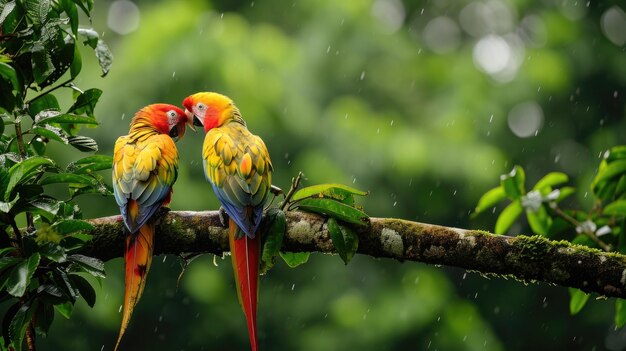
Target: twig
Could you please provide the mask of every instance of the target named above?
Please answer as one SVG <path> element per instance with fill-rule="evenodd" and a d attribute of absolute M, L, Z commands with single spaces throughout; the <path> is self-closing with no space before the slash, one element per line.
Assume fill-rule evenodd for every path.
<path fill-rule="evenodd" d="M 294 178 L 292 178 L 292 184 L 290 189 L 285 197 L 280 210 L 285 211 L 292 197 L 299 186 L 301 179 L 304 174 L 300 171 L 297 176 Z"/>
<path fill-rule="evenodd" d="M 571 224 L 576 228 L 582 228 L 581 223 L 574 218 L 563 211 L 555 204 L 554 206 L 551 206 L 551 209 L 559 216 Z M 602 249 L 607 252 L 611 252 L 612 250 L 611 246 L 607 244 L 601 240 L 593 233 L 586 230 L 582 230 L 581 232 L 588 237 Z"/>
<path fill-rule="evenodd" d="M 69 84 L 75 79 L 73 77 L 60 84 L 43 92 L 35 97 L 27 101 L 26 100 L 26 105 L 27 105 L 48 94 L 60 88 L 65 87 Z"/>

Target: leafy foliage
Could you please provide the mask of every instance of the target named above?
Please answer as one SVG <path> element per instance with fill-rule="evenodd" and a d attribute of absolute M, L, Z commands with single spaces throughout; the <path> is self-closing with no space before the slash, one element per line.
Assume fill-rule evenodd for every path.
<path fill-rule="evenodd" d="M 109 71 L 112 57 L 105 43 L 90 29 L 78 28 L 79 9 L 89 16 L 92 8 L 92 0 L 29 1 L 4 1 L 0 2 L 0 22 L 2 33 L 0 52 L 0 115 L 2 119 L 0 145 L 0 247 L 0 300 L 12 302 L 3 319 L 2 328 L 3 348 L 21 350 L 26 333 L 34 341 L 35 335 L 46 336 L 55 316 L 55 311 L 69 319 L 75 302 L 82 296 L 91 307 L 95 304 L 96 292 L 84 276 L 104 277 L 104 264 L 97 259 L 77 254 L 90 238 L 86 233 L 93 227 L 82 219 L 81 211 L 73 201 L 76 196 L 87 193 L 108 195 L 112 192 L 95 171 L 111 168 L 111 158 L 106 156 L 89 156 L 64 167 L 46 155 L 47 145 L 53 141 L 84 152 L 98 151 L 98 147 L 93 139 L 78 134 L 82 126 L 98 126 L 93 110 L 102 92 L 97 89 L 82 90 L 72 83 L 81 71 L 82 61 L 79 49 L 80 36 L 87 37 L 85 44 L 93 48 L 104 75 Z M 69 108 L 62 109 L 54 93 L 61 88 L 71 90 L 74 102 Z M 47 193 L 50 184 L 67 184 L 68 197 L 63 199 Z"/>
<path fill-rule="evenodd" d="M 341 184 L 321 184 L 298 189 L 303 174 L 299 173 L 297 177 L 293 178 L 291 187 L 279 209 L 273 208 L 268 211 L 269 227 L 264 238 L 261 261 L 261 272 L 265 274 L 274 264 L 275 257 L 278 253 L 288 266 L 293 268 L 307 262 L 310 254 L 309 252 L 279 252 L 286 227 L 286 220 L 284 210 L 291 210 L 296 208 L 304 211 L 321 214 L 328 217 L 327 225 L 331 240 L 335 249 L 345 264 L 348 264 L 358 250 L 359 237 L 351 226 L 363 227 L 369 225 L 369 216 L 356 206 L 354 196 L 364 196 L 369 193 Z"/>
<path fill-rule="evenodd" d="M 534 234 L 552 238 L 568 240 L 579 244 L 597 248 L 607 251 L 626 253 L 626 146 L 616 146 L 605 152 L 596 174 L 590 185 L 590 193 L 594 195 L 592 208 L 588 211 L 561 208 L 559 204 L 564 199 L 576 192 L 574 188 L 562 185 L 568 182 L 567 174 L 556 172 L 548 173 L 536 183 L 530 191 L 525 190 L 525 172 L 521 166 L 515 166 L 511 172 L 501 176 L 501 185 L 485 193 L 478 202 L 474 215 L 488 211 L 506 198 L 511 201 L 498 216 L 494 230 L 498 234 L 506 233 L 524 211 L 530 228 Z M 583 308 L 588 300 L 589 295 L 575 289 L 570 289 L 570 312 L 575 315 Z M 626 314 L 623 300 L 617 299 L 616 304 L 615 324 L 619 327 L 626 325 Z"/>

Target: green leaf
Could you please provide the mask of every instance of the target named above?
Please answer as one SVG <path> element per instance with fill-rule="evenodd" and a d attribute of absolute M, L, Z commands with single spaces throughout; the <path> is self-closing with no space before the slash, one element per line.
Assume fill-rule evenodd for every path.
<path fill-rule="evenodd" d="M 505 208 L 499 216 L 496 222 L 495 229 L 495 234 L 505 234 L 518 217 L 522 214 L 523 208 L 521 205 L 520 200 L 516 200 Z"/>
<path fill-rule="evenodd" d="M 272 221 L 268 230 L 263 238 L 263 243 L 260 267 L 260 273 L 265 274 L 274 264 L 275 258 L 279 253 L 286 228 L 286 220 L 285 213 L 278 209 L 273 208 L 268 211 L 268 217 L 270 217 Z"/>
<path fill-rule="evenodd" d="M 607 162 L 610 163 L 614 161 L 622 159 L 626 159 L 626 145 L 618 145 L 620 146 L 615 146 L 608 150 L 609 152 L 608 156 L 606 159 Z"/>
<path fill-rule="evenodd" d="M 66 235 L 84 231 L 89 231 L 93 230 L 94 226 L 88 222 L 83 220 L 73 219 L 68 220 L 64 220 L 57 222 L 50 228 L 61 235 Z"/>
<path fill-rule="evenodd" d="M 23 296 L 37 267 L 38 267 L 40 260 L 40 256 L 38 253 L 34 253 L 27 259 L 18 264 L 12 269 L 7 285 L 7 292 L 15 297 L 19 297 Z"/>
<path fill-rule="evenodd" d="M 103 261 L 95 258 L 82 255 L 79 254 L 69 255 L 68 260 L 74 262 L 81 270 L 90 274 L 96 277 L 105 278 L 105 274 L 104 265 Z"/>
<path fill-rule="evenodd" d="M 45 111 L 47 114 L 39 113 L 35 119 L 35 124 L 48 123 L 71 124 L 84 124 L 97 125 L 98 121 L 91 117 L 83 116 L 78 115 L 69 113 L 63 114 L 57 111 L 53 111 L 54 113 L 50 113 L 51 111 Z"/>
<path fill-rule="evenodd" d="M 608 180 L 619 175 L 626 173 L 626 159 L 621 159 L 610 163 L 607 163 L 605 167 L 600 167 L 597 174 L 592 183 L 592 190 L 593 188 L 595 193 L 595 189 L 599 183 L 603 181 Z"/>
<path fill-rule="evenodd" d="M 2 271 L 15 265 L 23 260 L 22 258 L 12 257 L 4 257 L 0 258 L 0 271 Z"/>
<path fill-rule="evenodd" d="M 97 143 L 94 139 L 84 136 L 69 136 L 69 144 L 73 146 L 77 149 L 83 152 L 93 152 L 98 151 L 98 147 Z"/>
<path fill-rule="evenodd" d="M 362 226 L 368 225 L 369 221 L 369 217 L 363 212 L 355 208 L 335 200 L 328 198 L 306 198 L 301 200 L 296 204 L 301 210 L 323 214 L 346 222 Z"/>
<path fill-rule="evenodd" d="M 80 294 L 85 300 L 90 307 L 93 307 L 96 301 L 96 293 L 94 289 L 88 281 L 84 278 L 78 275 L 72 274 L 70 277 Z"/>
<path fill-rule="evenodd" d="M 9 254 L 14 252 L 16 249 L 16 248 L 9 246 L 10 247 L 5 247 L 0 249 L 0 257 L 3 256 L 5 256 Z"/>
<path fill-rule="evenodd" d="M 33 199 L 28 200 L 20 203 L 14 207 L 11 211 L 12 214 L 17 214 L 25 212 L 33 212 L 40 215 L 44 217 L 49 221 L 52 221 L 57 214 L 61 206 L 61 201 L 46 195 L 40 195 Z"/>
<path fill-rule="evenodd" d="M 615 323 L 617 328 L 622 328 L 625 324 L 626 326 L 626 302 L 624 299 L 616 298 L 615 307 L 616 307 L 615 318 Z"/>
<path fill-rule="evenodd" d="M 38 117 L 41 113 L 41 116 L 60 114 L 59 109 L 60 109 L 58 101 L 52 93 L 48 93 L 36 99 L 29 104 L 28 109 L 29 115 L 33 117 L 36 124 L 39 117 Z"/>
<path fill-rule="evenodd" d="M 57 244 L 50 242 L 43 244 L 39 247 L 39 251 L 41 255 L 45 257 L 54 262 L 62 263 L 66 261 L 67 255 L 64 248 Z"/>
<path fill-rule="evenodd" d="M 84 175 L 68 173 L 62 173 L 58 174 L 54 174 L 44 178 L 38 182 L 41 185 L 45 185 L 63 183 L 83 184 L 87 185 L 91 185 L 94 183 L 94 179 L 88 176 Z"/>
<path fill-rule="evenodd" d="M 8 201 L 12 192 L 16 185 L 28 179 L 41 167 L 51 167 L 55 164 L 49 159 L 44 157 L 36 156 L 25 160 L 20 162 L 13 166 L 9 170 L 9 179 L 4 196 L 5 201 Z"/>
<path fill-rule="evenodd" d="M 98 89 L 88 89 L 77 97 L 75 102 L 70 108 L 67 112 L 77 114 L 85 114 L 90 117 L 94 117 L 93 111 L 102 93 L 102 91 Z"/>
<path fill-rule="evenodd" d="M 74 3 L 79 6 L 88 17 L 90 17 L 90 14 L 93 8 L 93 0 L 73 0 Z"/>
<path fill-rule="evenodd" d="M 358 248 L 359 238 L 352 230 L 346 227 L 342 227 L 334 218 L 328 218 L 327 224 L 331 240 L 336 250 L 346 265 L 348 264 L 355 254 Z"/>
<path fill-rule="evenodd" d="M 3 24 L 4 22 L 7 18 L 13 11 L 14 10 L 16 5 L 15 1 L 10 1 L 5 4 L 0 13 L 0 24 Z"/>
<path fill-rule="evenodd" d="M 22 3 L 26 11 L 28 18 L 35 24 L 43 24 L 46 20 L 51 7 L 50 0 L 24 0 Z"/>
<path fill-rule="evenodd" d="M 113 56 L 107 44 L 101 39 L 99 39 L 96 46 L 95 50 L 95 54 L 98 60 L 102 73 L 102 77 L 106 76 L 108 73 L 112 64 Z"/>
<path fill-rule="evenodd" d="M 38 135 L 49 139 L 58 141 L 64 144 L 68 144 L 69 141 L 67 133 L 61 128 L 49 125 L 44 125 L 44 126 L 32 128 L 32 132 Z"/>
<path fill-rule="evenodd" d="M 36 82 L 41 86 L 46 86 L 46 84 L 43 84 L 47 79 L 53 72 L 55 68 L 52 62 L 52 60 L 48 52 L 44 50 L 39 51 L 32 53 L 32 72 Z"/>
<path fill-rule="evenodd" d="M 299 190 L 292 196 L 291 201 L 295 202 L 299 200 L 312 197 L 319 198 L 329 197 L 351 205 L 354 205 L 353 195 L 365 196 L 369 193 L 341 184 L 321 184 L 303 188 Z"/>
<path fill-rule="evenodd" d="M 531 210 L 526 210 L 527 219 L 532 231 L 536 234 L 544 236 L 548 234 L 552 221 L 551 217 L 548 214 L 544 205 L 541 205 L 537 211 L 535 212 Z"/>
<path fill-rule="evenodd" d="M 33 314 L 33 309 L 29 303 L 25 303 L 19 308 L 10 323 L 9 328 L 9 334 L 11 341 L 13 345 L 17 351 L 21 350 L 21 348 L 24 336 Z M 36 309 L 38 304 L 36 301 L 34 304 Z"/>
<path fill-rule="evenodd" d="M 34 315 L 35 325 L 35 330 L 37 334 L 43 337 L 46 337 L 49 329 L 54 319 L 54 310 L 53 305 L 46 303 L 39 303 Z"/>
<path fill-rule="evenodd" d="M 296 253 L 292 252 L 279 252 L 280 255 L 288 266 L 292 268 L 294 268 L 307 262 L 309 258 L 310 254 L 310 252 L 300 252 Z"/>
<path fill-rule="evenodd" d="M 64 302 L 66 303 L 58 304 L 54 305 L 54 309 L 67 319 L 70 319 L 71 316 L 73 311 L 73 304 L 70 302 Z"/>
<path fill-rule="evenodd" d="M 5 80 L 11 83 L 13 90 L 18 91 L 16 92 L 21 92 L 22 88 L 19 82 L 18 78 L 17 73 L 14 68 L 10 65 L 4 62 L 0 62 L 0 76 Z M 5 9 L 2 13 L 3 15 L 7 7 L 5 5 Z M 4 21 L 0 21 L 1 24 Z"/>
<path fill-rule="evenodd" d="M 72 63 L 70 66 L 70 74 L 72 78 L 74 78 L 78 76 L 82 69 L 82 59 L 80 51 L 78 46 L 76 45 L 74 48 L 74 54 L 73 58 Z M 67 1 L 69 0 L 64 0 Z"/>
<path fill-rule="evenodd" d="M 575 189 L 572 187 L 563 187 L 559 189 L 559 194 L 555 202 L 559 202 L 575 193 Z"/>
<path fill-rule="evenodd" d="M 568 288 L 570 296 L 570 315 L 574 315 L 580 312 L 587 302 L 590 296 L 590 295 L 578 289 L 572 288 Z"/>
<path fill-rule="evenodd" d="M 616 216 L 626 216 L 626 200 L 618 200 L 616 201 L 611 203 L 606 206 L 603 211 L 605 215 Z"/>
<path fill-rule="evenodd" d="M 84 40 L 83 44 L 86 45 L 90 46 L 92 49 L 96 49 L 98 43 L 99 37 L 99 35 L 94 29 L 90 28 L 79 28 L 78 30 L 78 34 L 84 37 L 85 40 Z"/>
<path fill-rule="evenodd" d="M 75 3 L 71 0 L 60 0 L 59 2 L 63 10 L 67 15 L 70 21 L 70 26 L 75 37 L 78 33 L 78 27 L 79 21 L 77 8 Z M 74 78 L 74 75 L 71 76 Z"/>
<path fill-rule="evenodd" d="M 516 165 L 510 173 L 501 175 L 501 185 L 507 195 L 510 199 L 514 200 L 519 198 L 526 193 L 525 188 L 525 173 L 522 167 Z"/>
<path fill-rule="evenodd" d="M 506 198 L 506 194 L 502 186 L 498 186 L 486 192 L 479 200 L 475 210 L 475 214 L 480 213 L 487 209 L 493 207 L 497 203 Z"/>
<path fill-rule="evenodd" d="M 104 155 L 93 155 L 73 162 L 68 165 L 66 171 L 70 173 L 80 174 L 91 173 L 96 171 L 110 169 L 112 166 L 112 157 Z"/>
<path fill-rule="evenodd" d="M 546 175 L 541 179 L 537 182 L 533 188 L 533 190 L 539 190 L 550 187 L 550 188 L 563 183 L 566 183 L 569 179 L 567 175 L 563 173 L 559 172 L 551 172 Z"/>

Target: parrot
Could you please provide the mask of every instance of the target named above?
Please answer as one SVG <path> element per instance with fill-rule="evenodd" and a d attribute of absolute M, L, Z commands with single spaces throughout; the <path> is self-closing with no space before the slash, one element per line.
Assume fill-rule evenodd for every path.
<path fill-rule="evenodd" d="M 273 169 L 268 150 L 261 138 L 253 134 L 248 130 L 239 110 L 231 99 L 221 94 L 212 92 L 201 92 L 184 98 L 183 105 L 188 118 L 193 120 L 194 125 L 203 126 L 206 133 L 203 145 L 202 154 L 205 175 L 222 206 L 220 210 L 221 217 L 225 223 L 224 211 L 228 218 L 229 243 L 238 298 L 245 315 L 252 351 L 257 351 L 257 338 L 256 331 L 259 273 L 259 259 L 261 247 L 261 235 L 258 230 L 271 187 L 271 177 Z"/>
<path fill-rule="evenodd" d="M 117 138 L 114 149 L 112 180 L 115 199 L 119 207 L 122 219 L 128 231 L 126 238 L 125 261 L 125 288 L 122 323 L 115 348 L 117 350 L 123 335 L 129 323 L 132 312 L 143 292 L 152 259 L 155 225 L 160 209 L 168 205 L 171 199 L 172 189 L 178 174 L 178 151 L 174 143 L 185 135 L 186 124 L 192 122 L 181 108 L 168 104 L 153 104 L 140 109 L 132 119 L 128 135 Z"/>

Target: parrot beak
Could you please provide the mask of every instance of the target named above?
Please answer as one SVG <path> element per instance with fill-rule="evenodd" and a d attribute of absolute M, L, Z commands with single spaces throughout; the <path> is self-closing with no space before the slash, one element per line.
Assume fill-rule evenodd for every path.
<path fill-rule="evenodd" d="M 185 113 L 187 117 L 187 121 L 186 122 L 191 130 L 196 131 L 196 129 L 194 125 L 194 118 L 193 114 L 189 111 L 185 109 Z"/>

